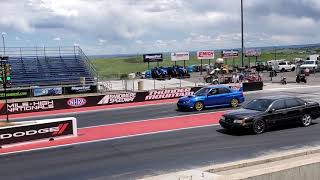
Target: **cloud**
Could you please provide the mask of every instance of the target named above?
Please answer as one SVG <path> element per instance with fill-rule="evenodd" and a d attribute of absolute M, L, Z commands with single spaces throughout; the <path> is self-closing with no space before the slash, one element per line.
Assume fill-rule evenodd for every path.
<path fill-rule="evenodd" d="M 52 39 L 55 41 L 61 41 L 61 38 L 60 37 L 56 37 Z"/>
<path fill-rule="evenodd" d="M 108 40 L 102 39 L 98 39 L 98 44 L 100 45 L 104 45 L 107 41 Z"/>
<path fill-rule="evenodd" d="M 127 53 L 165 51 L 204 49 L 227 48 L 240 47 L 241 43 L 240 28 L 240 1 L 230 0 L 219 1 L 205 0 L 192 1 L 188 0 L 120 0 L 116 1 L 104 0 L 1 0 L 2 13 L 7 15 L 0 17 L 0 28 L 4 31 L 24 39 L 31 39 L 35 42 L 46 42 L 50 44 L 46 39 L 50 39 L 58 34 L 64 37 L 60 42 L 70 45 L 81 40 L 82 46 L 93 52 L 99 50 L 101 54 L 123 52 Z M 320 38 L 318 31 L 320 24 L 320 0 L 270 0 L 266 1 L 246 0 L 244 4 L 244 19 L 245 41 L 252 46 L 266 46 L 276 44 L 299 44 L 313 42 L 319 42 Z"/>

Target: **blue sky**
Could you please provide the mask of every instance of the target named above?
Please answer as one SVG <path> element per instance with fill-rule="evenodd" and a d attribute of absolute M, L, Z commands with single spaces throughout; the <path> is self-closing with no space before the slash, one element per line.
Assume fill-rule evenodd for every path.
<path fill-rule="evenodd" d="M 2 14 L 0 18 L 0 31 L 5 32 L 7 46 L 67 46 L 80 45 L 87 54 L 108 54 L 139 53 L 169 51 L 184 51 L 206 49 L 234 48 L 241 46 L 240 25 L 240 0 L 117 0 L 1 0 Z M 244 0 L 245 20 L 245 47 L 316 43 L 320 43 L 320 36 L 319 30 L 320 24 L 320 0 Z"/>

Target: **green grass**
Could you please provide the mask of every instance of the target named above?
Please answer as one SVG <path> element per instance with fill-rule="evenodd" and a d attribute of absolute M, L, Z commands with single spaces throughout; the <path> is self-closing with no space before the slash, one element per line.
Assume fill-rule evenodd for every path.
<path fill-rule="evenodd" d="M 106 78 L 118 78 L 122 74 L 127 74 L 133 72 L 140 72 L 144 71 L 148 69 L 148 64 L 143 62 L 142 55 L 140 56 L 128 57 L 120 58 L 122 57 L 116 58 L 96 59 L 92 60 L 92 62 L 98 72 L 99 76 Z M 283 59 L 292 60 L 295 58 L 306 58 L 310 53 L 303 51 L 287 49 L 288 50 L 277 50 L 276 59 Z M 257 59 L 260 61 L 265 61 L 275 59 L 275 51 L 267 51 L 262 53 L 262 55 Z M 165 67 L 174 65 L 174 62 L 171 61 L 169 54 L 164 54 L 164 61 L 158 64 Z M 190 60 L 186 61 L 186 65 L 199 64 L 202 62 L 196 59 L 195 55 L 191 55 Z M 236 64 L 240 65 L 240 57 L 234 59 Z M 157 66 L 157 63 L 150 63 L 150 68 Z M 244 63 L 249 64 L 249 58 L 245 58 Z M 233 60 L 229 59 L 226 63 L 231 65 Z M 255 58 L 253 57 L 251 58 L 251 63 L 255 63 Z M 208 60 L 203 60 L 203 64 L 208 64 Z M 183 61 L 179 61 L 181 62 L 177 62 L 178 65 L 183 65 Z M 220 56 L 220 54 L 216 54 L 216 58 Z M 320 52 L 320 48 L 315 51 Z"/>

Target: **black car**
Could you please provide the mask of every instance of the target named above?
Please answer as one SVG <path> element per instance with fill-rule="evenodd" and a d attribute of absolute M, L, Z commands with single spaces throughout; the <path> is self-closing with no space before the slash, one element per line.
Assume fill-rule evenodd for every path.
<path fill-rule="evenodd" d="M 319 103 L 315 102 L 308 102 L 296 97 L 284 96 L 273 96 L 271 97 L 267 97 L 255 99 L 248 103 L 245 107 L 238 110 L 235 110 L 228 112 L 222 116 L 219 122 L 222 127 L 226 129 L 236 129 L 243 128 L 252 129 L 255 134 L 260 134 L 266 131 L 269 127 L 277 125 L 285 125 L 291 123 L 299 123 L 303 126 L 309 126 L 312 122 L 312 120 L 318 118 L 320 115 L 320 108 Z"/>

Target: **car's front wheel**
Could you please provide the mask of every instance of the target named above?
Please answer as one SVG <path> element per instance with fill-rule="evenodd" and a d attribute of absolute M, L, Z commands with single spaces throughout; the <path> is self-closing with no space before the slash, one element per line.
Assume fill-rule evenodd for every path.
<path fill-rule="evenodd" d="M 256 134 L 261 134 L 265 132 L 266 130 L 266 122 L 262 120 L 256 120 L 253 124 L 253 132 Z"/>
<path fill-rule="evenodd" d="M 239 103 L 238 99 L 234 99 L 236 98 L 232 99 L 230 103 L 233 108 L 234 108 L 238 107 Z"/>
<path fill-rule="evenodd" d="M 302 126 L 306 127 L 311 125 L 312 122 L 312 118 L 310 114 L 307 114 L 303 115 L 303 116 L 301 120 Z"/>
<path fill-rule="evenodd" d="M 199 102 L 201 101 L 197 102 L 196 102 L 194 106 L 194 109 L 197 111 L 202 111 L 204 109 L 204 105 L 203 102 Z"/>

